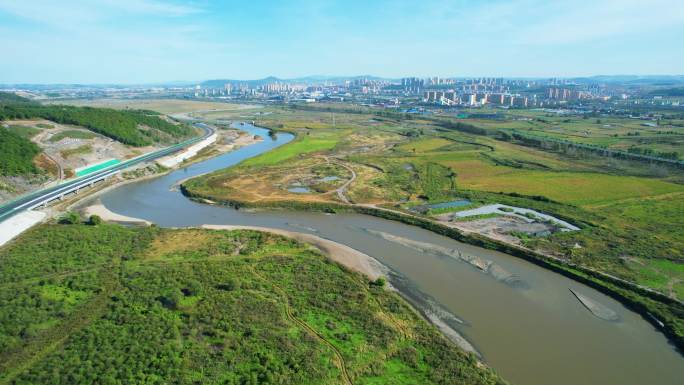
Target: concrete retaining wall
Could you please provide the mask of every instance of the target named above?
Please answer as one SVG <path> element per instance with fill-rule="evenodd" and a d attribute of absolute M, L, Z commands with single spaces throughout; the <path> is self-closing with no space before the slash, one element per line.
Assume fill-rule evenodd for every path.
<path fill-rule="evenodd" d="M 182 152 L 158 159 L 157 163 L 165 167 L 170 168 L 175 166 L 179 164 L 185 160 L 190 158 L 196 155 L 199 151 L 217 141 L 217 134 L 215 133 L 203 140 L 191 146 Z"/>

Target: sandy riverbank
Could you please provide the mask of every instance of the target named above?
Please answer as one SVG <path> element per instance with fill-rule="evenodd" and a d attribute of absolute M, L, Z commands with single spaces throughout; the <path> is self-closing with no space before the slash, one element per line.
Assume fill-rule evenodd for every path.
<path fill-rule="evenodd" d="M 94 204 L 89 206 L 83 209 L 83 212 L 86 217 L 93 215 L 97 215 L 106 221 L 121 223 L 125 224 L 146 225 L 150 225 L 151 222 L 142 219 L 131 217 L 126 216 L 114 213 L 108 209 L 98 201 Z"/>
<path fill-rule="evenodd" d="M 379 262 L 366 254 L 345 245 L 310 234 L 296 232 L 273 228 L 252 226 L 218 225 L 204 225 L 200 227 L 207 229 L 236 230 L 251 230 L 267 232 L 280 235 L 313 245 L 317 248 L 325 255 L 332 260 L 350 269 L 361 273 L 372 279 L 376 279 L 381 276 L 386 276 L 386 268 Z"/>

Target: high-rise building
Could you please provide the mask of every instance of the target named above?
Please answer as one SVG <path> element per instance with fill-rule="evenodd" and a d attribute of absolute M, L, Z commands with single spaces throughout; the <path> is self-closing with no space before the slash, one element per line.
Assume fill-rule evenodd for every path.
<path fill-rule="evenodd" d="M 487 103 L 495 104 L 499 105 L 503 104 L 503 100 L 504 96 L 503 94 L 488 94 L 487 97 Z"/>
<path fill-rule="evenodd" d="M 419 94 L 421 91 L 424 85 L 424 80 L 413 77 L 409 77 L 411 78 L 403 78 L 402 81 L 402 85 L 404 89 L 405 92 L 415 93 Z"/>

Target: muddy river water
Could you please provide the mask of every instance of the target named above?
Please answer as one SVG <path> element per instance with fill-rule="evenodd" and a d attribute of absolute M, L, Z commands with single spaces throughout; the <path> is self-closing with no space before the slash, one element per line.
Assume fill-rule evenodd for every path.
<path fill-rule="evenodd" d="M 642 385 L 684 384 L 684 359 L 652 325 L 614 300 L 588 287 L 515 257 L 461 243 L 416 227 L 360 214 L 336 214 L 278 211 L 250 212 L 200 204 L 188 200 L 178 191 L 178 182 L 187 178 L 232 165 L 293 140 L 290 134 L 280 134 L 273 140 L 266 130 L 246 124 L 237 127 L 265 138 L 262 142 L 180 169 L 161 177 L 121 186 L 101 196 L 102 204 L 115 213 L 145 219 L 163 226 L 178 227 L 219 224 L 262 226 L 310 233 L 348 245 L 377 259 L 391 270 L 390 281 L 416 306 L 427 314 L 438 317 L 459 332 L 477 351 L 485 362 L 514 384 L 549 385 L 553 384 Z M 616 321 L 607 321 L 592 314 L 573 294 L 570 289 L 614 311 L 620 318 Z M 478 265 L 487 265 L 489 272 L 484 272 Z"/>

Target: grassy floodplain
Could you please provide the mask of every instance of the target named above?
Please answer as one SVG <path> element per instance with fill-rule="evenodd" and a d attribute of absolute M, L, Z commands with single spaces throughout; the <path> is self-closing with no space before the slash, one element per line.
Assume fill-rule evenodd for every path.
<path fill-rule="evenodd" d="M 241 111 L 240 115 L 212 113 L 212 117 L 237 118 L 246 117 L 265 127 L 297 133 L 299 139 L 273 152 L 279 161 L 270 162 L 268 153 L 234 167 L 191 180 L 184 184 L 185 192 L 215 200 L 255 206 L 320 207 L 344 203 L 336 192 L 350 176 L 324 189 L 314 189 L 309 193 L 291 193 L 285 188 L 293 184 L 315 186 L 314 169 L 332 161 L 355 172 L 356 176 L 343 193 L 353 204 L 376 205 L 402 210 L 417 203 L 442 202 L 455 199 L 470 199 L 477 204 L 500 203 L 529 208 L 553 215 L 580 226 L 580 231 L 536 237 L 520 237 L 519 243 L 538 252 L 601 271 L 659 291 L 670 297 L 684 299 L 684 277 L 681 267 L 684 262 L 684 240 L 680 229 L 684 227 L 684 172 L 680 169 L 630 160 L 603 157 L 592 153 L 563 153 L 548 149 L 530 147 L 510 140 L 501 140 L 493 130 L 499 124 L 529 124 L 525 121 L 490 122 L 486 130 L 445 128 L 441 123 L 446 117 L 384 115 L 365 108 L 349 113 L 345 107 L 318 109 L 308 106 L 307 110 L 287 108 L 269 108 L 251 112 Z M 315 149 L 299 144 L 305 138 L 319 138 L 338 137 L 335 146 Z M 453 119 L 454 123 L 480 124 L 475 119 Z M 684 324 L 680 314 L 672 318 L 676 324 Z M 684 338 L 684 325 L 676 327 Z M 640 130 L 649 131 L 652 127 L 640 126 Z"/>
<path fill-rule="evenodd" d="M 243 164 L 251 166 L 262 166 L 275 165 L 294 157 L 305 154 L 329 150 L 336 146 L 341 137 L 344 135 L 344 132 L 326 132 L 324 133 L 316 133 L 312 136 L 308 135 L 303 136 L 293 143 L 287 146 L 282 147 L 256 157 L 246 160 Z"/>
<path fill-rule="evenodd" d="M 504 384 L 500 378 L 442 337 L 436 329 L 421 319 L 399 296 L 328 260 L 312 247 L 282 237 L 253 231 L 167 230 L 154 227 L 132 228 L 104 224 L 96 225 L 40 225 L 0 250 L 0 360 L 0 383 L 34 384 L 93 383 L 146 383 L 315 384 Z"/>

